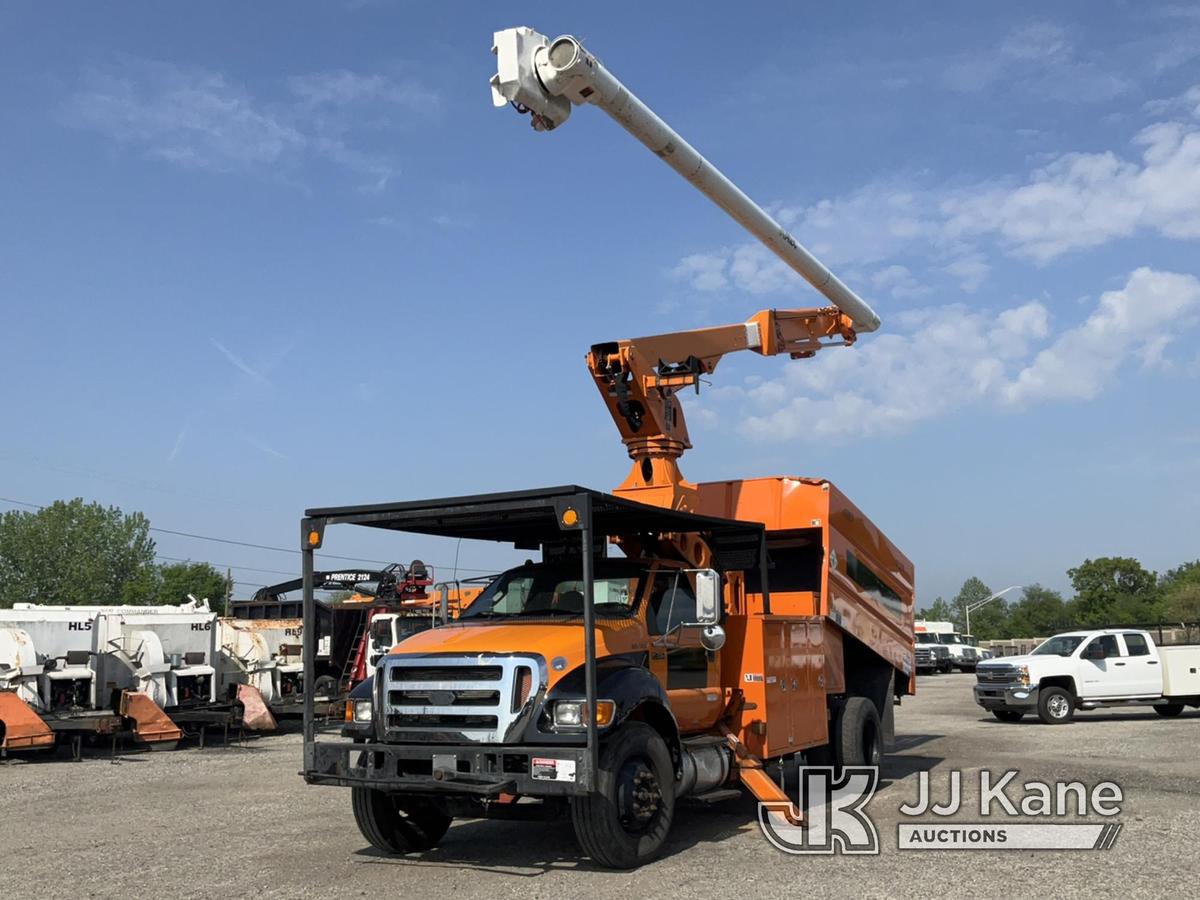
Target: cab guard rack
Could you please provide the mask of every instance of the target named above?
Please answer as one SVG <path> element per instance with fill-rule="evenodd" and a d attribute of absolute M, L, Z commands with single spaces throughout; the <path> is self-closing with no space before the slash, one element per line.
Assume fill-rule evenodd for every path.
<path fill-rule="evenodd" d="M 530 490 L 392 503 L 308 509 L 302 521 L 304 698 L 303 702 L 304 776 L 310 783 L 398 787 L 438 792 L 450 789 L 486 796 L 504 791 L 512 777 L 477 776 L 474 782 L 456 778 L 437 783 L 433 777 L 397 780 L 396 765 L 408 751 L 402 745 L 317 742 L 314 700 L 316 629 L 310 626 L 317 614 L 315 552 L 321 548 L 328 525 L 346 524 L 443 537 L 510 542 L 519 549 L 533 549 L 578 535 L 584 591 L 583 622 L 585 637 L 585 699 L 591 709 L 596 707 L 596 664 L 593 569 L 597 542 L 609 536 L 684 533 L 701 533 L 712 550 L 714 566 L 721 570 L 760 570 L 764 608 L 769 611 L 768 559 L 764 525 L 679 511 L 643 504 L 575 485 Z M 595 718 L 589 718 L 574 792 L 594 791 L 599 749 Z M 508 745 L 491 751 L 510 754 L 537 750 Z M 420 754 L 427 757 L 431 746 L 422 744 Z M 486 760 L 481 759 L 478 773 L 487 772 Z M 555 746 L 559 756 L 567 748 Z M 489 748 L 472 748 L 486 754 Z"/>

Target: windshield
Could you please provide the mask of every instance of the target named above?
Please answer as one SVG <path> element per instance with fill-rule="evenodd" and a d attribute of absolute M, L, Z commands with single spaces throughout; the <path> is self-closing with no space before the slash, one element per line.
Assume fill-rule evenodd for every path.
<path fill-rule="evenodd" d="M 496 578 L 462 613 L 459 619 L 509 617 L 582 616 L 584 603 L 583 586 L 579 565 L 553 563 L 530 565 L 509 571 Z M 597 561 L 594 577 L 594 609 L 598 615 L 628 615 L 636 604 L 647 572 L 643 566 L 631 561 Z"/>
<path fill-rule="evenodd" d="M 942 633 L 937 635 L 940 643 L 947 644 L 961 644 L 963 643 L 958 634 L 950 633 Z"/>
<path fill-rule="evenodd" d="M 1050 638 L 1032 651 L 1032 655 L 1056 655 L 1065 657 L 1070 656 L 1083 640 L 1083 636 L 1067 635 L 1061 635 Z"/>
<path fill-rule="evenodd" d="M 938 637 L 931 633 L 917 633 L 915 636 L 917 643 L 928 644 L 935 644 L 939 643 Z"/>

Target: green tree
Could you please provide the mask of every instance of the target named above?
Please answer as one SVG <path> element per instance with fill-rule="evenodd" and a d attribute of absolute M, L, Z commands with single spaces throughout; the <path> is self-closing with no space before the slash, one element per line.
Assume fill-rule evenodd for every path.
<path fill-rule="evenodd" d="M 954 621 L 954 611 L 950 604 L 939 595 L 927 609 L 919 613 L 919 618 L 928 621 Z"/>
<path fill-rule="evenodd" d="M 1161 614 L 1160 593 L 1155 573 L 1144 568 L 1138 560 L 1132 558 L 1104 557 L 1087 561 L 1067 571 L 1077 595 L 1068 606 L 1068 613 L 1080 624 L 1090 625 L 1111 624 L 1137 624 L 1157 621 Z"/>
<path fill-rule="evenodd" d="M 1068 620 L 1067 604 L 1060 593 L 1035 584 L 1027 586 L 1023 589 L 1023 598 L 1019 601 L 1009 605 L 1009 614 L 1004 636 L 1024 638 L 1047 636 L 1061 630 Z"/>
<path fill-rule="evenodd" d="M 124 514 L 120 509 L 76 499 L 69 501 L 58 501 L 36 512 L 9 511 L 0 515 L 0 608 L 9 608 L 16 602 L 56 604 L 80 604 L 112 602 L 125 597 L 127 585 L 145 581 L 153 567 L 155 545 L 149 534 L 149 523 L 141 513 Z"/>
<path fill-rule="evenodd" d="M 1180 586 L 1188 584 L 1200 584 L 1200 560 L 1195 560 L 1181 565 L 1164 573 L 1159 580 L 1159 586 L 1165 594 Z"/>
<path fill-rule="evenodd" d="M 1186 622 L 1200 622 L 1200 559 L 1182 565 L 1165 573 L 1160 580 L 1159 585 L 1162 595 L 1162 605 L 1163 615 L 1171 621 Z"/>
<path fill-rule="evenodd" d="M 189 594 L 200 600 L 207 599 L 214 610 L 225 612 L 232 592 L 232 582 L 227 573 L 223 574 L 207 562 L 166 563 L 160 567 L 154 592 L 146 601 L 162 605 L 174 605 L 187 602 Z"/>
<path fill-rule="evenodd" d="M 1007 617 L 1007 603 L 1001 598 L 997 598 L 979 609 L 972 612 L 970 616 L 970 625 L 973 636 L 980 640 L 991 640 L 1003 636 Z M 967 607 L 986 599 L 992 595 L 992 589 L 975 576 L 967 579 L 952 602 L 955 612 L 954 620 L 961 628 L 965 628 Z"/>

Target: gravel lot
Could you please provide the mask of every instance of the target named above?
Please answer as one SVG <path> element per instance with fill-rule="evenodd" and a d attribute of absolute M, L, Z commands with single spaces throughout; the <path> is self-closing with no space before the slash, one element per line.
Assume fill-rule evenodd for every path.
<path fill-rule="evenodd" d="M 510 896 L 710 896 L 749 886 L 763 895 L 854 896 L 1129 896 L 1178 894 L 1200 865 L 1200 759 L 1200 715 L 1194 709 L 1171 721 L 1147 711 L 1083 713 L 1072 726 L 1001 725 L 972 703 L 970 674 L 921 678 L 918 695 L 896 712 L 899 747 L 883 769 L 884 785 L 868 807 L 883 837 L 880 857 L 794 857 L 773 850 L 755 825 L 755 805 L 749 799 L 678 811 L 672 840 L 663 859 L 634 873 L 601 871 L 578 857 L 569 824 L 460 822 L 433 853 L 401 859 L 383 857 L 367 847 L 353 823 L 346 790 L 305 786 L 297 775 L 301 745 L 297 734 L 274 735 L 227 748 L 122 755 L 116 764 L 100 756 L 77 763 L 43 757 L 0 767 L 0 897 L 74 896 L 314 897 L 396 895 L 421 897 Z M 1109 852 L 897 851 L 898 806 L 917 797 L 917 772 L 930 771 L 936 793 L 945 794 L 947 771 L 961 768 L 966 789 L 965 821 L 979 821 L 975 772 L 1020 769 L 1021 780 L 1067 778 L 1091 784 L 1110 779 L 1124 786 L 1123 833 Z"/>

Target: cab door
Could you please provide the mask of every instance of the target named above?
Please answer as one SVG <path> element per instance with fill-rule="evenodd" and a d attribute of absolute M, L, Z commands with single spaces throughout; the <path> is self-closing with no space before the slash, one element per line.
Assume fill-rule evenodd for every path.
<path fill-rule="evenodd" d="M 706 650 L 700 643 L 701 628 L 689 625 L 697 620 L 697 607 L 693 583 L 687 572 L 660 567 L 655 571 L 647 601 L 646 614 L 651 670 L 664 686 L 674 715 L 682 732 L 686 733 L 706 730 L 716 723 L 723 709 L 723 693 L 719 683 L 720 669 L 718 653 Z"/>
<path fill-rule="evenodd" d="M 1106 699 L 1128 695 L 1128 691 L 1124 677 L 1126 667 L 1122 665 L 1121 652 L 1116 635 L 1102 634 L 1091 639 L 1080 651 L 1078 658 L 1077 681 L 1080 699 Z"/>
<path fill-rule="evenodd" d="M 1118 665 L 1125 671 L 1124 682 L 1128 689 L 1128 694 L 1134 696 L 1158 696 L 1162 694 L 1162 667 L 1152 651 L 1145 635 L 1137 632 L 1127 632 L 1120 636 L 1125 649 Z"/>

